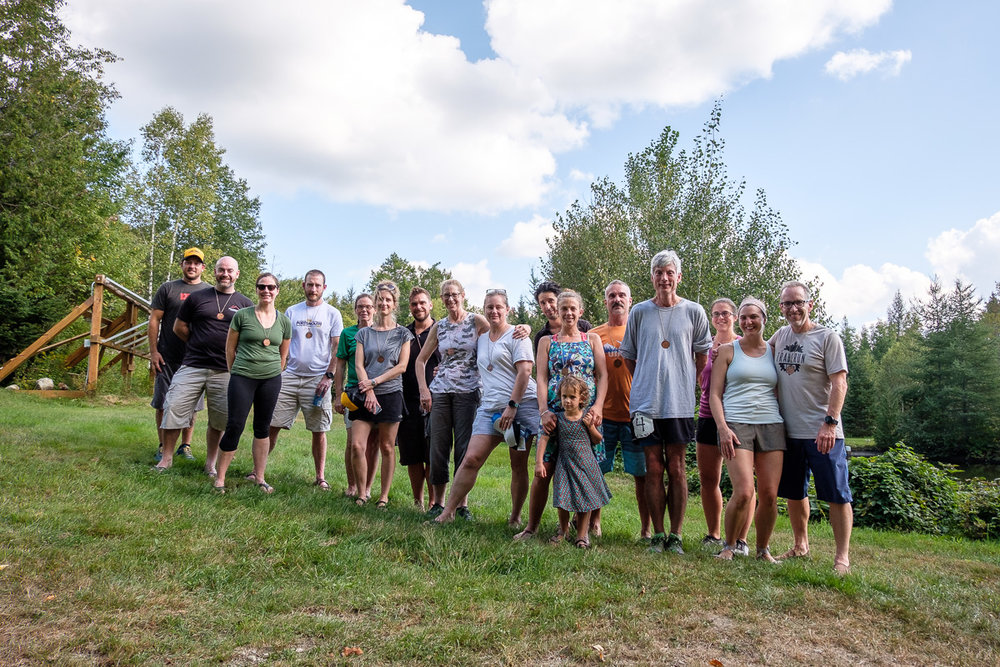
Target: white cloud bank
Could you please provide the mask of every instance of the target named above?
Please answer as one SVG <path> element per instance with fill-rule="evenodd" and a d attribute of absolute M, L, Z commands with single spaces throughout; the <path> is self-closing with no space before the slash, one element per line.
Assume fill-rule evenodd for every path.
<path fill-rule="evenodd" d="M 516 222 L 510 236 L 503 240 L 498 248 L 499 254 L 509 257 L 537 258 L 546 254 L 548 249 L 547 240 L 554 235 L 554 229 L 551 221 L 536 214 L 528 222 Z"/>
<path fill-rule="evenodd" d="M 980 219 L 968 230 L 949 229 L 930 241 L 925 256 L 932 266 L 934 271 L 946 284 L 958 279 L 972 283 L 982 296 L 988 296 L 1000 279 L 1000 271 L 997 267 L 1000 256 L 1000 211 L 987 218 Z"/>
<path fill-rule="evenodd" d="M 865 49 L 858 49 L 848 52 L 839 51 L 826 63 L 825 68 L 826 73 L 843 81 L 847 81 L 859 75 L 878 71 L 886 76 L 899 76 L 903 66 L 912 59 L 912 53 L 908 50 L 884 51 L 876 53 L 872 53 Z"/>
<path fill-rule="evenodd" d="M 219 143 L 228 149 L 228 162 L 259 191 L 316 191 L 337 202 L 359 202 L 393 209 L 490 212 L 539 205 L 554 185 L 557 154 L 580 146 L 588 139 L 590 124 L 609 125 L 623 107 L 695 105 L 758 77 L 769 77 L 774 63 L 829 44 L 837 35 L 873 24 L 891 6 L 891 0 L 733 1 L 721 4 L 654 0 L 486 0 L 486 29 L 497 57 L 470 63 L 454 37 L 423 32 L 423 15 L 400 0 L 303 0 L 281 4 L 272 0 L 143 2 L 135 0 L 72 0 L 63 14 L 76 42 L 107 48 L 124 59 L 107 69 L 122 94 L 110 116 L 119 133 L 133 135 L 165 104 L 175 106 L 191 120 L 199 111 L 213 115 Z"/>

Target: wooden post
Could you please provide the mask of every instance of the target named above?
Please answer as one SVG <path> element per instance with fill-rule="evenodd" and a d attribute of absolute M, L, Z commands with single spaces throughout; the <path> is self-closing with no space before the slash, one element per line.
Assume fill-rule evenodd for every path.
<path fill-rule="evenodd" d="M 100 343 L 101 339 L 102 317 L 104 286 L 104 276 L 99 274 L 95 278 L 89 342 L 90 341 L 86 384 L 85 388 L 88 393 L 96 391 L 100 364 L 100 360 L 102 347 Z"/>
<path fill-rule="evenodd" d="M 0 370 L 0 382 L 16 370 L 19 366 L 38 352 L 51 340 L 65 329 L 93 305 L 93 295 L 73 310 L 15 358 L 7 362 Z"/>

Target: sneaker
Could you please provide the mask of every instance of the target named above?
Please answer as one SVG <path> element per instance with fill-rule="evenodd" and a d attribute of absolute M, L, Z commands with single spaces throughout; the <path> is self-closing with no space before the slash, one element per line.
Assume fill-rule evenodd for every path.
<path fill-rule="evenodd" d="M 725 543 L 721 538 L 716 538 L 710 535 L 706 535 L 701 542 L 701 547 L 707 550 L 714 551 L 723 547 L 724 547 Z"/>
<path fill-rule="evenodd" d="M 154 458 L 156 462 L 158 462 L 162 460 L 163 453 L 163 449 L 162 444 L 157 447 L 158 448 L 157 452 Z"/>
<path fill-rule="evenodd" d="M 747 542 L 743 540 L 737 540 L 736 544 L 733 549 L 734 554 L 740 556 L 749 557 L 749 548 Z"/>
<path fill-rule="evenodd" d="M 684 555 L 684 551 L 682 547 L 682 541 L 680 536 L 671 532 L 666 540 L 665 548 L 666 550 L 679 555 Z"/>
<path fill-rule="evenodd" d="M 428 519 L 433 519 L 439 516 L 444 510 L 444 506 L 434 502 L 424 516 Z"/>
<path fill-rule="evenodd" d="M 178 450 L 177 454 L 189 460 L 194 460 L 195 458 L 191 450 L 190 444 L 182 444 Z"/>
<path fill-rule="evenodd" d="M 467 521 L 473 521 L 473 516 L 471 512 L 467 506 L 464 506 L 457 508 L 456 513 L 457 516 Z"/>
<path fill-rule="evenodd" d="M 662 533 L 659 534 L 654 534 L 650 540 L 650 544 L 647 550 L 650 553 L 664 553 L 666 538 Z"/>

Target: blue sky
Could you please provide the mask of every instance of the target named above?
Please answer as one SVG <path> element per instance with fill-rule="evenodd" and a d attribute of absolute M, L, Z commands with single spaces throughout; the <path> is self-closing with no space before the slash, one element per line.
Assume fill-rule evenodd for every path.
<path fill-rule="evenodd" d="M 626 155 L 646 147 L 667 124 L 681 132 L 680 144 L 688 147 L 720 95 L 724 100 L 722 129 L 729 175 L 765 192 L 797 243 L 792 252 L 809 275 L 818 275 L 829 310 L 858 324 L 880 317 L 897 288 L 907 297 L 923 295 L 931 274 L 972 281 L 986 296 L 1000 277 L 1000 188 L 997 184 L 998 49 L 993 33 L 1000 20 L 997 2 L 891 3 L 887 0 L 695 3 L 658 0 L 489 0 L 483 4 L 469 0 L 304 0 L 292 3 L 179 0 L 167 4 L 126 0 L 69 0 L 64 16 L 76 42 L 110 49 L 123 59 L 107 70 L 123 96 L 108 114 L 114 136 L 131 138 L 164 105 L 173 105 L 191 121 L 200 111 L 211 114 L 228 162 L 262 200 L 262 217 L 272 269 L 289 276 L 322 267 L 333 290 L 363 286 L 372 268 L 394 251 L 414 262 L 439 262 L 464 282 L 473 301 L 491 286 L 526 293 L 530 269 L 538 265 L 553 215 L 586 195 L 594 177 L 620 179 Z"/>

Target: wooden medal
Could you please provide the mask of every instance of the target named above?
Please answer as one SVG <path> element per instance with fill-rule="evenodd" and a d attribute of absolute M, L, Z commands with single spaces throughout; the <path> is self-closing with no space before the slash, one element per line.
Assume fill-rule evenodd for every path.
<path fill-rule="evenodd" d="M 311 331 L 307 331 L 304 337 L 308 339 L 313 337 L 313 335 Z"/>
<path fill-rule="evenodd" d="M 381 355 L 377 357 L 377 361 L 378 363 L 382 363 L 385 361 L 384 356 L 381 356 Z"/>
<path fill-rule="evenodd" d="M 270 346 L 271 342 L 268 338 L 265 338 L 263 341 L 263 346 L 267 347 Z"/>
<path fill-rule="evenodd" d="M 225 316 L 224 313 L 220 312 L 219 312 L 216 317 L 219 320 L 223 320 Z"/>
<path fill-rule="evenodd" d="M 622 360 L 620 359 L 615 359 L 614 362 L 614 366 L 617 367 L 621 367 L 622 363 Z"/>
<path fill-rule="evenodd" d="M 664 339 L 661 343 L 661 347 L 664 349 L 668 349 L 670 346 L 670 342 Z"/>

